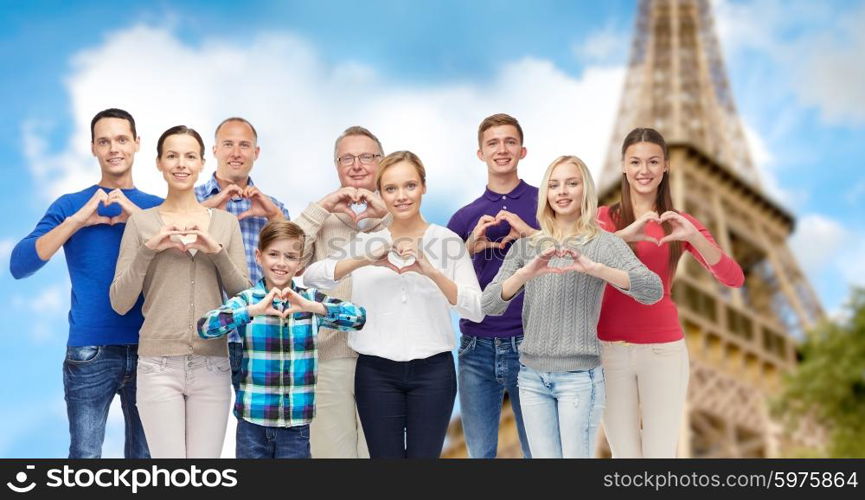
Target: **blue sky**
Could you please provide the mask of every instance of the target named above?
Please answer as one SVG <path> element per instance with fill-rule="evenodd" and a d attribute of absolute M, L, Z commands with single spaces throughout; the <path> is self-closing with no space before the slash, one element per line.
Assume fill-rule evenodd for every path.
<path fill-rule="evenodd" d="M 165 191 L 152 166 L 154 137 L 169 126 L 184 122 L 203 131 L 206 140 L 218 120 L 234 113 L 250 117 L 261 133 L 262 154 L 252 176 L 297 213 L 336 184 L 328 159 L 333 138 L 348 125 L 362 122 L 378 133 L 387 149 L 414 149 L 431 169 L 425 213 L 439 224 L 482 189 L 485 172 L 474 156 L 476 126 L 482 117 L 499 110 L 515 114 L 524 125 L 529 155 L 521 165 L 523 177 L 536 184 L 546 164 L 560 153 L 580 154 L 597 175 L 611 131 L 634 22 L 635 2 L 475 1 L 263 2 L 121 2 L 10 2 L 1 9 L 0 55 L 6 66 L 0 85 L 4 115 L 0 123 L 0 148 L 7 185 L 0 207 L 7 215 L 0 227 L 0 300 L 20 313 L 7 319 L 7 343 L 0 370 L 7 383 L 0 412 L 0 457 L 65 457 L 68 440 L 60 374 L 67 328 L 68 282 L 62 254 L 27 280 L 14 281 L 6 270 L 12 245 L 29 232 L 56 194 L 89 186 L 98 179 L 98 166 L 88 154 L 88 121 L 96 111 L 113 105 L 131 110 L 138 120 L 143 145 L 134 168 L 138 186 L 160 195 Z M 713 1 L 731 86 L 767 190 L 799 218 L 791 245 L 828 311 L 838 312 L 852 283 L 865 284 L 865 174 L 858 164 L 865 138 L 865 9 L 863 1 Z M 115 412 L 109 426 L 106 455 L 119 455 L 122 428 Z"/>

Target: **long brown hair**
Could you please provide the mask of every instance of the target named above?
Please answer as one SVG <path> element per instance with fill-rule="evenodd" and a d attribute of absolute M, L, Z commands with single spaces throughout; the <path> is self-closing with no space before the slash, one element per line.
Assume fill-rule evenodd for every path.
<path fill-rule="evenodd" d="M 621 176 L 620 187 L 621 201 L 610 206 L 610 215 L 617 230 L 623 229 L 633 223 L 635 219 L 628 181 L 624 171 Z M 643 142 L 655 144 L 662 148 L 665 163 L 669 161 L 666 141 L 659 132 L 651 128 L 635 128 L 626 135 L 621 148 L 622 160 L 624 162 L 626 151 L 631 145 Z M 654 205 L 655 210 L 659 215 L 667 211 L 677 211 L 673 206 L 670 185 L 669 168 L 664 173 L 658 188 Z M 680 241 L 671 241 L 669 245 L 669 254 L 668 267 L 672 278 L 682 253 L 682 245 Z M 662 224 L 665 234 L 671 234 L 672 226 L 668 221 Z M 632 242 L 628 244 L 636 254 L 636 243 Z"/>

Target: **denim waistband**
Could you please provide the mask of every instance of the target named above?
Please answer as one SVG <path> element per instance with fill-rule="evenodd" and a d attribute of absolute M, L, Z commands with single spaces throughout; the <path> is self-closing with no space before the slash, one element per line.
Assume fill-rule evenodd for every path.
<path fill-rule="evenodd" d="M 498 346 L 503 344 L 510 345 L 513 350 L 517 352 L 519 345 L 523 339 L 523 335 L 520 335 L 508 337 L 485 337 L 466 335 L 462 335 L 462 337 L 468 339 L 475 344 L 481 343 L 485 343 L 491 346 Z"/>

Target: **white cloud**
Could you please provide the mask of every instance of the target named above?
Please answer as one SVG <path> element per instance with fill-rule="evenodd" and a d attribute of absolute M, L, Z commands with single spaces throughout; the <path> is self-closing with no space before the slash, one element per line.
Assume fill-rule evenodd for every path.
<path fill-rule="evenodd" d="M 862 55 L 865 51 L 865 5 L 858 10 L 840 18 L 835 31 L 818 35 L 801 43 L 801 47 L 804 52 L 804 64 L 795 65 L 797 77 L 793 81 L 795 90 L 804 105 L 819 107 L 821 119 L 830 124 L 865 125 L 865 62 Z"/>
<path fill-rule="evenodd" d="M 779 165 L 771 149 L 762 136 L 756 129 L 743 120 L 741 120 L 743 132 L 751 155 L 752 162 L 757 172 L 760 184 L 766 194 L 786 207 L 800 206 L 808 199 L 808 193 L 803 191 L 793 191 L 782 186 L 779 178 L 783 167 Z"/>
<path fill-rule="evenodd" d="M 612 24 L 608 24 L 602 29 L 591 33 L 583 40 L 572 44 L 571 49 L 576 58 L 581 61 L 594 62 L 600 62 L 619 61 L 626 57 L 630 53 L 629 49 L 631 38 L 630 30 L 627 32 L 619 32 Z"/>
<path fill-rule="evenodd" d="M 68 277 L 62 281 L 47 285 L 36 291 L 27 295 L 16 294 L 11 297 L 11 304 L 14 309 L 20 311 L 25 311 L 33 318 L 28 331 L 30 340 L 38 345 L 46 345 L 66 338 L 68 330 L 65 320 L 70 309 L 70 284 Z"/>
<path fill-rule="evenodd" d="M 387 150 L 410 149 L 419 154 L 428 168 L 429 201 L 452 210 L 476 197 L 485 183 L 485 170 L 475 156 L 477 125 L 483 117 L 496 112 L 510 112 L 523 123 L 529 155 L 521 167 L 523 177 L 537 184 L 546 165 L 560 154 L 578 154 L 598 173 L 615 114 L 625 68 L 621 67 L 589 67 L 579 79 L 566 74 L 547 61 L 532 59 L 512 61 L 489 83 L 412 86 L 388 81 L 373 68 L 349 60 L 328 65 L 308 42 L 287 33 L 266 33 L 243 45 L 214 38 L 195 45 L 186 44 L 167 30 L 140 25 L 111 34 L 104 43 L 74 56 L 72 74 L 66 79 L 75 125 L 67 144 L 55 155 L 47 151 L 44 125 L 30 121 L 24 128 L 30 169 L 47 198 L 84 187 L 98 179 L 99 172 L 89 150 L 89 122 L 95 111 L 114 106 L 128 109 L 136 118 L 142 141 L 134 172 L 137 187 L 164 196 L 165 184 L 154 168 L 155 139 L 168 127 L 182 122 L 200 130 L 209 148 L 214 126 L 226 116 L 239 115 L 249 118 L 259 130 L 262 153 L 252 175 L 258 185 L 287 204 L 293 215 L 337 186 L 332 160 L 332 141 L 347 126 L 361 123 L 380 136 Z M 201 182 L 215 168 L 215 161 L 210 154 Z"/>
<path fill-rule="evenodd" d="M 102 448 L 102 458 L 124 458 L 125 440 L 125 420 L 119 395 L 113 399 L 109 409 L 109 413 L 106 422 L 105 436 Z"/>
<path fill-rule="evenodd" d="M 789 85 L 788 89 L 803 106 L 818 108 L 822 120 L 830 125 L 865 125 L 865 69 L 861 55 L 865 50 L 865 5 L 860 3 L 849 7 L 839 7 L 838 2 L 825 2 L 777 0 L 765 0 L 746 2 L 733 2 L 729 0 L 715 0 L 713 5 L 718 33 L 728 61 L 752 51 L 767 55 L 778 65 L 776 77 L 780 86 Z"/>
<path fill-rule="evenodd" d="M 846 228 L 838 221 L 819 214 L 807 214 L 798 218 L 796 231 L 789 241 L 791 249 L 795 252 L 802 267 L 808 276 L 817 277 L 835 262 L 834 256 L 843 250 L 851 236 Z"/>
<path fill-rule="evenodd" d="M 865 286 L 865 234 L 858 230 L 846 248 L 842 257 L 838 262 L 838 266 L 843 272 L 849 285 Z"/>
<path fill-rule="evenodd" d="M 789 245 L 806 275 L 820 297 L 832 297 L 836 299 L 827 305 L 829 317 L 842 318 L 844 314 L 842 308 L 850 286 L 865 286 L 865 231 L 823 214 L 809 213 L 798 218 L 796 231 L 789 240 Z"/>
<path fill-rule="evenodd" d="M 16 241 L 12 239 L 2 239 L 0 242 L 0 266 L 5 268 L 12 251 L 16 243 Z"/>

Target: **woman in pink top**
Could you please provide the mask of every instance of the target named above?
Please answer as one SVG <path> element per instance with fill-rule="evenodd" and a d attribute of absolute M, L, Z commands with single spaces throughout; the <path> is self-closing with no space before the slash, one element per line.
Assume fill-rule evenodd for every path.
<path fill-rule="evenodd" d="M 660 276 L 664 287 L 663 299 L 652 305 L 643 305 L 609 286 L 605 290 L 597 333 L 602 343 L 602 362 L 606 379 L 607 403 L 604 419 L 605 432 L 614 458 L 652 458 L 675 457 L 687 390 L 689 371 L 689 357 L 675 303 L 671 299 L 671 287 L 677 263 L 683 252 L 688 251 L 721 283 L 730 287 L 740 287 L 745 280 L 740 266 L 720 249 L 707 229 L 692 216 L 674 209 L 670 192 L 669 165 L 666 142 L 660 133 L 650 128 L 636 128 L 627 135 L 622 146 L 621 202 L 599 210 L 598 218 L 601 226 L 619 236 L 631 245 L 639 259 L 652 271 Z"/>

